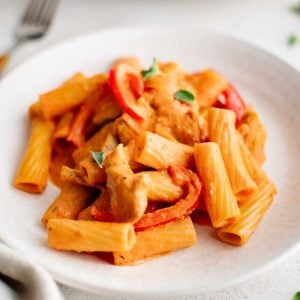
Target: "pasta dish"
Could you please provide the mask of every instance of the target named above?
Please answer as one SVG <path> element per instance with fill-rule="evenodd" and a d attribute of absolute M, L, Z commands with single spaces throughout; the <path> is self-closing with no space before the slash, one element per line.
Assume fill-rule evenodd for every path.
<path fill-rule="evenodd" d="M 115 265 L 128 265 L 141 263 L 179 249 L 191 246 L 196 243 L 195 225 L 204 223 L 215 229 L 216 238 L 223 242 L 239 246 L 247 242 L 272 202 L 277 189 L 262 168 L 265 158 L 264 149 L 267 133 L 259 115 L 252 106 L 246 104 L 237 90 L 224 76 L 212 69 L 191 73 L 184 71 L 179 64 L 171 62 L 166 63 L 158 62 L 154 59 L 149 69 L 143 69 L 138 59 L 131 57 L 119 59 L 113 63 L 108 73 L 103 73 L 88 77 L 81 73 L 77 73 L 56 88 L 39 96 L 39 100 L 29 107 L 31 130 L 28 146 L 13 182 L 15 187 L 28 193 L 42 193 L 46 188 L 48 177 L 59 187 L 60 193 L 42 216 L 42 222 L 47 229 L 48 245 L 54 249 L 93 253 L 106 252 L 111 253 Z"/>

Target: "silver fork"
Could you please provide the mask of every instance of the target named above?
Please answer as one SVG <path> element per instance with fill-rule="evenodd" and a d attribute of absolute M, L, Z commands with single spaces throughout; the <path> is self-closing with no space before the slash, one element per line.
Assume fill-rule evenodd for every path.
<path fill-rule="evenodd" d="M 56 10 L 59 0 L 30 0 L 30 1 L 23 15 L 15 32 L 14 37 L 14 41 L 11 47 L 2 55 L 0 55 L 0 76 L 13 52 L 16 48 L 25 42 L 29 40 L 41 38 L 46 32 L 52 20 Z"/>

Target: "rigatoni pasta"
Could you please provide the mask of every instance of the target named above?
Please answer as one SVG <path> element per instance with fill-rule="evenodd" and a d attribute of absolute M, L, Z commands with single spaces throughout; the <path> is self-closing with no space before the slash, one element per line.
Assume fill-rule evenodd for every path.
<path fill-rule="evenodd" d="M 49 170 L 50 163 L 51 149 L 51 140 L 54 127 L 52 122 L 41 119 L 37 117 L 31 121 L 31 133 L 28 145 L 21 164 L 14 180 L 14 184 L 16 188 L 29 192 L 34 193 L 41 193 L 45 189 L 47 182 Z"/>
<path fill-rule="evenodd" d="M 65 139 L 66 140 L 68 136 L 69 131 L 71 127 L 72 121 L 74 117 L 73 113 L 72 112 L 68 112 L 68 113 L 62 115 L 59 120 L 56 126 L 55 131 L 53 136 L 55 140 Z"/>
<path fill-rule="evenodd" d="M 85 186 L 72 183 L 67 183 L 69 184 L 64 185 L 60 193 L 55 200 L 50 206 L 45 213 L 42 218 L 42 223 L 47 224 L 50 219 L 57 218 L 76 219 L 78 215 L 84 208 L 88 206 L 89 203 L 93 198 L 95 194 L 95 190 L 91 188 Z"/>
<path fill-rule="evenodd" d="M 44 117 L 48 119 L 62 114 L 70 110 L 83 103 L 85 98 L 92 92 L 96 90 L 99 85 L 100 84 L 105 81 L 105 76 L 102 74 L 100 74 L 80 81 L 65 85 L 45 94 L 40 95 L 40 99 L 41 109 Z"/>
<path fill-rule="evenodd" d="M 42 94 L 29 109 L 29 116 L 32 123 L 32 131 L 27 150 L 14 182 L 16 188 L 32 193 L 41 192 L 45 189 L 48 175 L 61 191 L 43 215 L 42 222 L 47 228 L 49 246 L 55 249 L 82 252 L 110 252 L 116 265 L 133 265 L 163 256 L 175 250 L 195 245 L 197 239 L 195 228 L 196 217 L 204 213 L 207 219 L 206 223 L 214 228 L 216 235 L 221 241 L 234 245 L 241 245 L 248 241 L 271 204 L 276 193 L 276 188 L 261 167 L 265 158 L 264 149 L 266 132 L 259 115 L 252 107 L 246 105 L 239 93 L 225 77 L 212 69 L 189 73 L 175 62 L 161 63 L 154 59 L 151 68 L 143 70 L 138 58 L 119 58 L 111 67 L 108 74 L 89 76 L 78 73 L 53 90 Z"/>
<path fill-rule="evenodd" d="M 110 196 L 107 189 L 103 188 L 102 190 L 101 188 L 100 194 L 94 202 L 80 212 L 77 218 L 79 220 L 94 220 L 97 218 L 98 222 L 100 214 L 102 217 L 101 221 L 113 221 L 110 208 Z"/>
<path fill-rule="evenodd" d="M 107 151 L 112 150 L 117 144 L 116 137 L 115 139 L 114 132 L 114 125 L 110 123 L 109 123 L 102 127 L 101 127 L 99 131 L 98 131 L 80 147 L 76 149 L 73 153 L 73 159 L 75 162 L 77 164 L 85 158 L 89 156 L 90 156 L 90 151 L 99 151 L 97 150 Z"/>
<path fill-rule="evenodd" d="M 219 144 L 222 155 L 229 177 L 234 195 L 245 194 L 253 194 L 257 192 L 257 186 L 248 173 L 243 161 L 240 151 L 235 125 L 236 119 L 235 115 L 232 111 L 218 108 L 209 108 L 208 113 L 208 129 L 209 139 Z"/>
<path fill-rule="evenodd" d="M 235 223 L 225 226 L 217 231 L 218 237 L 223 241 L 230 244 L 237 245 L 242 245 L 248 240 L 255 230 L 266 211 L 272 203 L 274 195 L 276 194 L 276 189 L 273 183 L 267 180 L 261 182 L 259 186 L 259 190 L 257 194 L 253 196 L 249 196 L 245 199 L 240 207 L 241 214 Z"/>
<path fill-rule="evenodd" d="M 147 258 L 163 254 L 175 250 L 191 246 L 196 242 L 196 233 L 190 217 L 188 217 L 178 221 L 155 227 L 136 233 L 136 243 L 131 251 L 123 252 L 113 252 L 114 262 L 117 265 L 127 265 L 133 263 L 140 263 Z"/>
<path fill-rule="evenodd" d="M 52 219 L 47 223 L 48 237 L 48 244 L 52 247 L 59 250 L 72 250 L 78 252 L 95 252 L 130 251 L 135 243 L 135 232 L 132 224 L 128 223 L 117 223 L 99 222 L 79 220 L 56 219 Z"/>
<path fill-rule="evenodd" d="M 175 184 L 170 176 L 167 171 L 146 171 L 139 173 L 146 176 L 147 186 L 146 191 L 147 189 L 147 196 L 149 201 L 158 201 L 162 202 L 171 203 L 183 197 L 184 192 L 183 188 Z"/>
<path fill-rule="evenodd" d="M 236 199 L 231 188 L 229 179 L 221 153 L 218 144 L 211 142 L 207 143 L 195 144 L 195 159 L 198 173 L 204 186 L 204 200 L 213 226 L 217 228 L 222 227 L 231 223 L 234 223 L 239 216 L 240 212 Z"/>
<path fill-rule="evenodd" d="M 135 152 L 134 156 L 136 161 L 142 164 L 159 170 L 166 169 L 169 165 L 173 164 L 180 165 L 190 168 L 194 166 L 193 149 L 192 147 L 177 142 L 173 142 L 162 137 L 156 134 L 149 132 L 145 132 L 136 140 Z"/>
<path fill-rule="evenodd" d="M 84 179 L 87 184 L 97 186 L 106 183 L 107 179 L 107 175 L 105 170 L 103 169 L 105 168 L 99 168 L 99 167 L 95 161 L 91 156 L 89 156 L 81 160 L 79 164 L 79 168 L 82 179 Z"/>

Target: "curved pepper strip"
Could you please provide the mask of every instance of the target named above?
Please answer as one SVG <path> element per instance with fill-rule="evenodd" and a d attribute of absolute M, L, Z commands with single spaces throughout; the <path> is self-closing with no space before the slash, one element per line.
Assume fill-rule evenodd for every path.
<path fill-rule="evenodd" d="M 215 107 L 227 109 L 231 110 L 235 113 L 236 117 L 236 121 L 237 125 L 241 120 L 244 115 L 246 110 L 246 105 L 241 96 L 234 86 L 230 83 L 229 82 L 228 87 L 225 91 L 220 94 L 223 95 L 225 99 L 224 104 L 220 101 L 216 100 L 215 104 L 213 106 Z"/>
<path fill-rule="evenodd" d="M 73 120 L 67 137 L 67 141 L 72 142 L 77 148 L 83 145 L 88 123 L 95 111 L 95 107 L 98 105 L 101 105 L 101 100 L 108 95 L 111 94 L 110 90 L 107 84 L 105 83 L 96 90 L 89 95 L 88 95 L 86 99 L 75 116 Z"/>
<path fill-rule="evenodd" d="M 109 73 L 109 77 L 108 81 L 111 89 L 118 102 L 124 111 L 134 119 L 137 120 L 142 120 L 142 118 L 139 114 L 134 111 L 134 107 L 136 104 L 136 96 L 140 95 L 144 89 L 143 82 L 141 76 L 137 70 L 129 64 L 124 63 L 120 63 L 112 67 Z"/>
<path fill-rule="evenodd" d="M 67 141 L 71 142 L 77 147 L 78 147 L 82 146 L 84 142 L 84 138 L 86 130 L 87 124 L 92 115 L 93 115 L 96 104 L 98 103 L 101 98 L 101 93 L 98 89 L 88 96 L 86 100 L 80 108 L 73 121 L 71 126 L 67 137 Z"/>
<path fill-rule="evenodd" d="M 186 192 L 186 198 L 181 199 L 172 206 L 160 209 L 153 212 L 144 214 L 138 222 L 134 224 L 135 231 L 141 231 L 146 229 L 150 227 L 162 225 L 179 219 L 187 216 L 194 211 L 198 204 L 200 191 L 201 191 L 201 184 L 196 174 L 189 170 L 183 167 L 179 166 L 170 166 L 168 169 L 168 173 L 176 184 L 185 188 Z"/>
<path fill-rule="evenodd" d="M 226 100 L 225 104 L 225 108 L 228 109 L 232 110 L 236 115 L 236 119 L 237 123 L 239 123 L 245 113 L 246 109 L 246 105 L 238 91 L 237 91 L 233 85 L 229 84 L 228 89 L 223 92 L 223 96 L 224 94 Z"/>
<path fill-rule="evenodd" d="M 134 74 L 128 74 L 128 78 L 130 87 L 135 97 L 138 98 L 141 96 L 144 91 L 144 84 L 143 80 L 141 76 L 138 76 Z"/>
<path fill-rule="evenodd" d="M 96 206 L 92 206 L 90 211 L 92 216 L 96 221 L 103 222 L 115 222 L 115 218 L 114 217 L 109 211 L 105 210 L 99 210 Z"/>

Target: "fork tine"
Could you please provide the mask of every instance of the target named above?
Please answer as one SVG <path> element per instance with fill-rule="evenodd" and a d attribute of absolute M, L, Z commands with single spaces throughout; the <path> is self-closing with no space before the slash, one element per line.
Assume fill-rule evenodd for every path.
<path fill-rule="evenodd" d="M 50 25 L 53 16 L 55 12 L 59 2 L 59 0 L 48 0 L 47 4 L 44 9 L 40 16 L 39 23 L 40 21 L 41 25 L 47 26 Z"/>
<path fill-rule="evenodd" d="M 40 4 L 40 0 L 31 0 L 21 20 L 21 23 L 30 23 L 32 19 L 33 19 L 37 12 Z"/>
<path fill-rule="evenodd" d="M 28 4 L 26 11 L 20 22 L 18 27 L 15 32 L 15 36 L 18 41 L 22 40 L 35 39 L 43 36 L 46 32 L 52 20 L 59 2 L 59 0 L 31 0 Z"/>
<path fill-rule="evenodd" d="M 42 0 L 42 3 L 38 13 L 34 21 L 35 24 L 41 24 L 43 19 L 43 16 L 47 11 L 49 5 L 48 0 Z M 50 1 L 51 3 L 51 0 Z"/>

